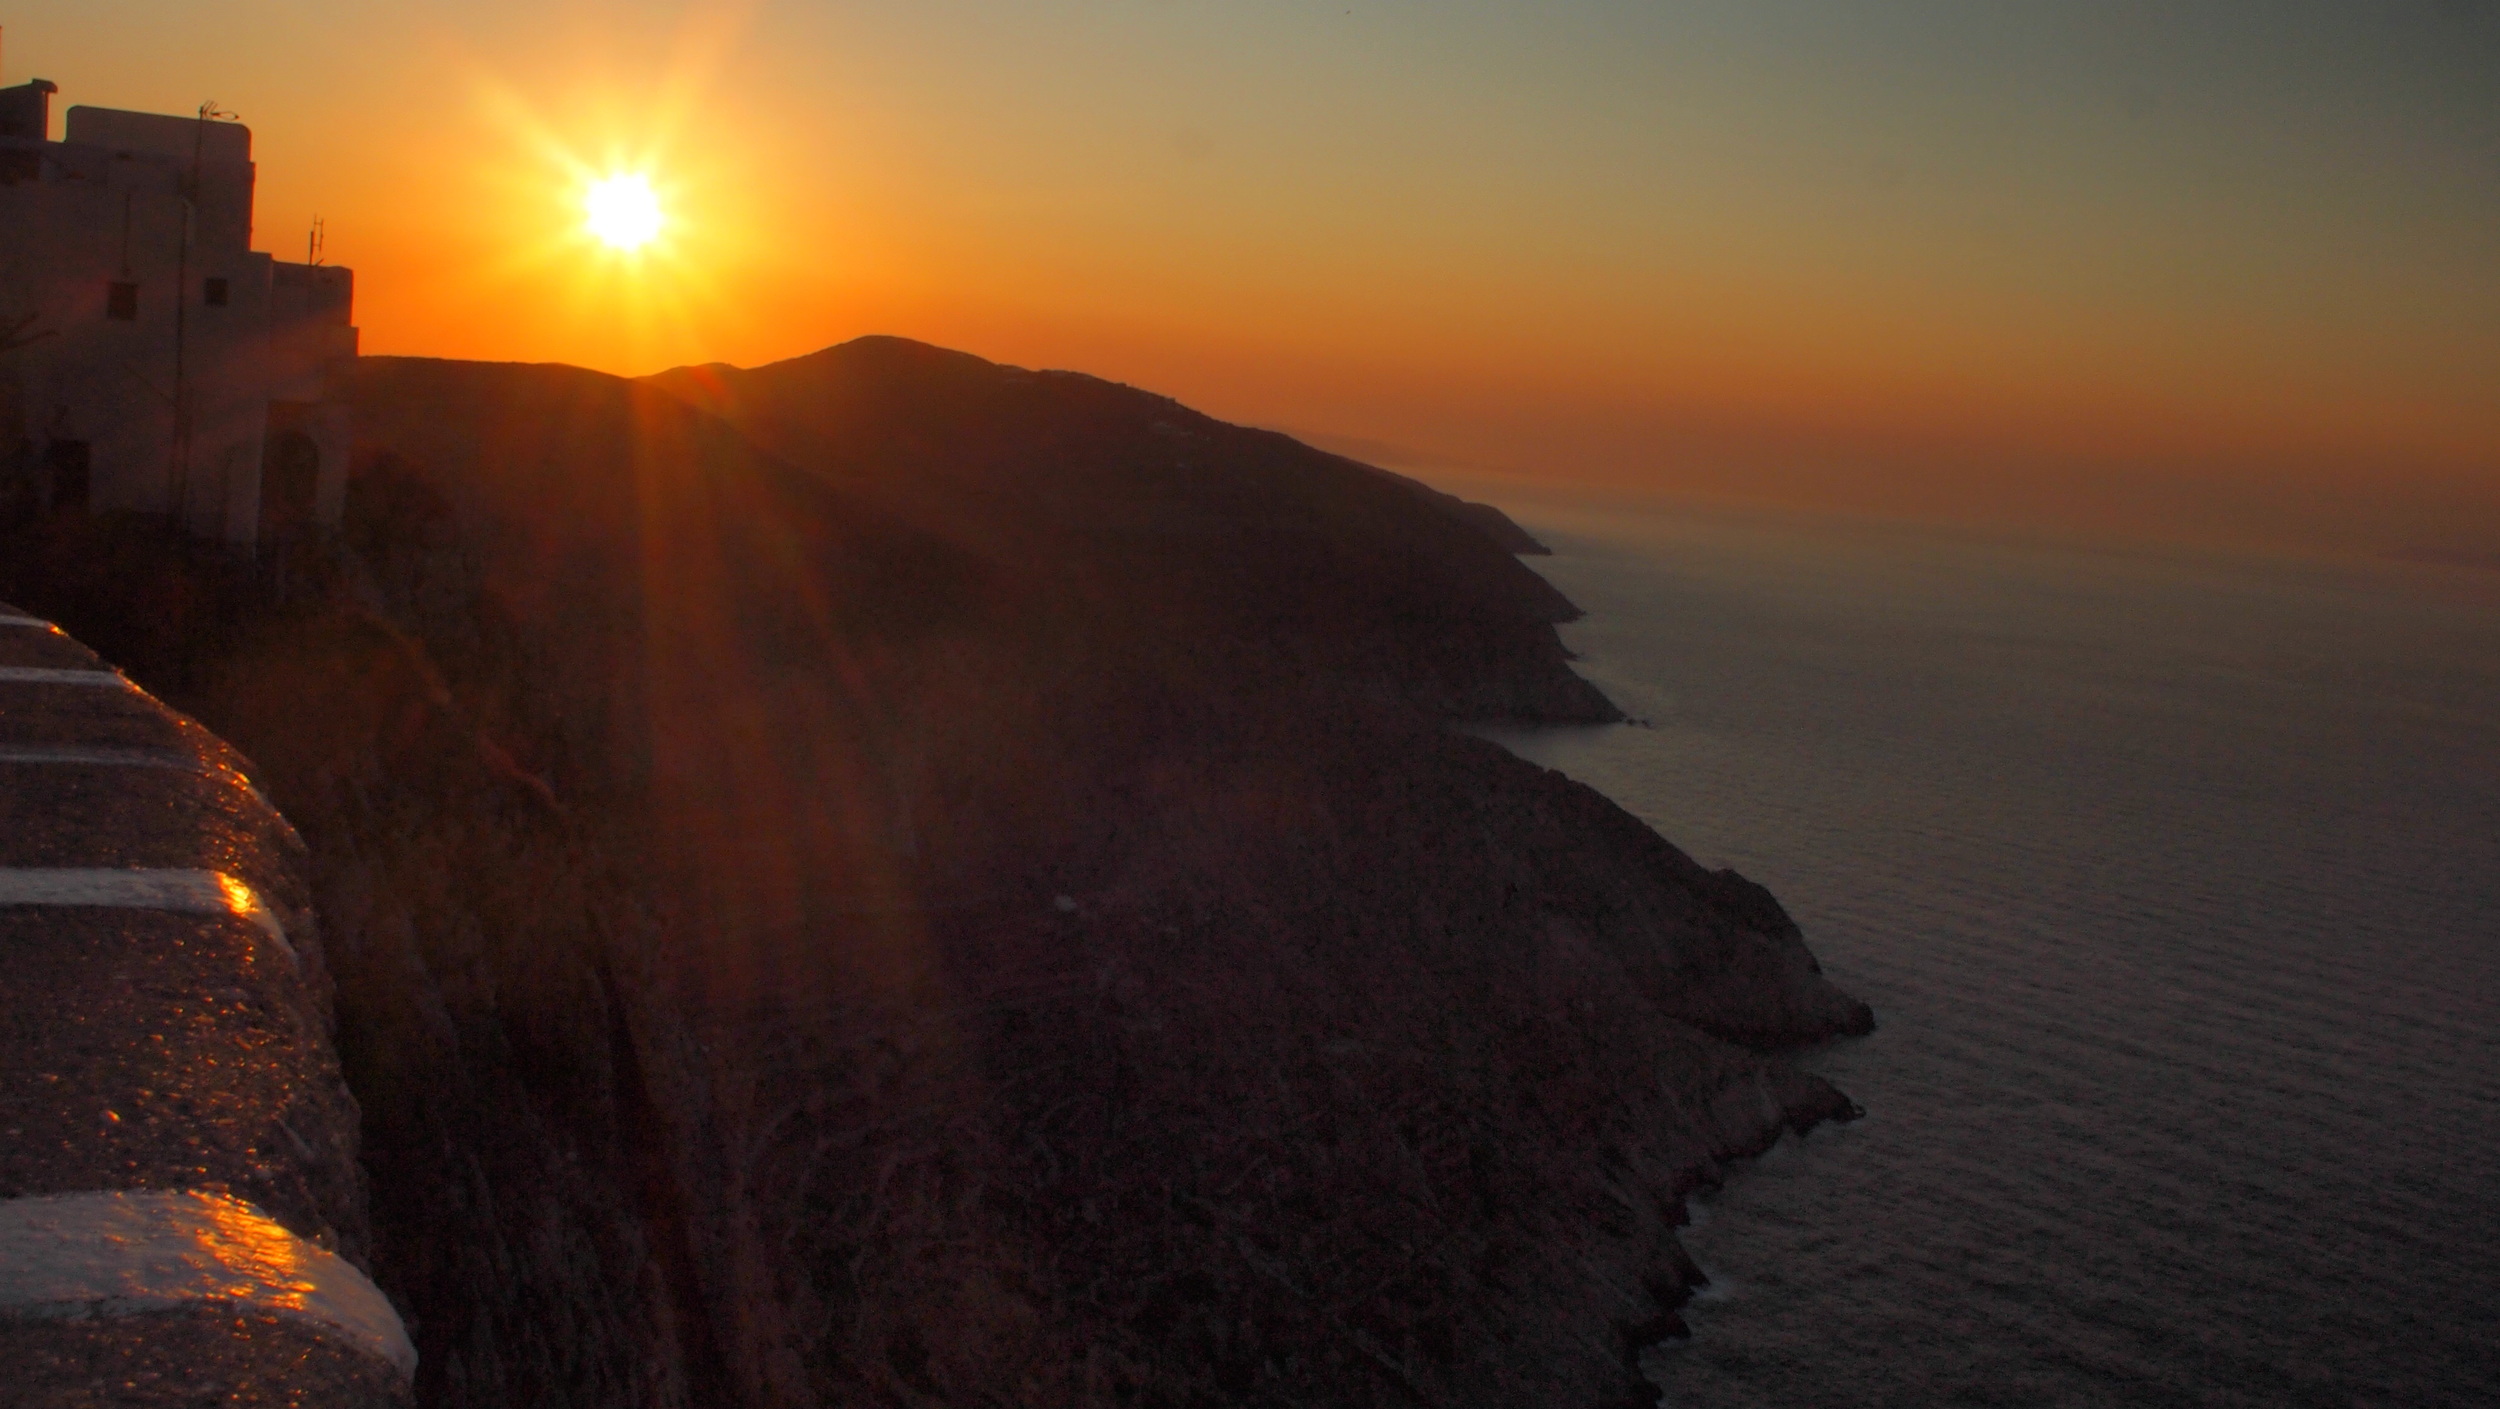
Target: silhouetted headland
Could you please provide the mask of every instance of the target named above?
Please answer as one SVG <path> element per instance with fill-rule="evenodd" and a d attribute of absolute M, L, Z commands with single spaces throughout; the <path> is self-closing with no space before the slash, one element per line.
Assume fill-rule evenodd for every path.
<path fill-rule="evenodd" d="M 1871 1026 L 1868 1010 L 1827 983 L 1779 903 L 1734 872 L 1706 870 L 1595 792 L 1453 728 L 1466 721 L 1597 723 L 1621 716 L 1571 668 L 1554 628 L 1575 609 L 1513 555 L 1536 545 L 1497 511 L 1132 388 L 875 337 L 755 370 L 699 366 L 633 382 L 565 367 L 365 358 L 352 388 L 360 443 L 340 539 L 248 573 L 188 559 L 158 535 L 105 518 L 12 529 L 0 594 L 52 617 L 248 752 L 305 838 L 338 989 L 342 1064 L 363 1112 L 376 1280 L 409 1313 L 424 1404 L 1619 1404 L 1655 1397 L 1631 1367 L 1637 1348 L 1669 1334 L 1696 1273 L 1674 1240 L 1686 1193 L 1790 1130 L 1855 1113 L 1843 1095 L 1774 1053 Z"/>

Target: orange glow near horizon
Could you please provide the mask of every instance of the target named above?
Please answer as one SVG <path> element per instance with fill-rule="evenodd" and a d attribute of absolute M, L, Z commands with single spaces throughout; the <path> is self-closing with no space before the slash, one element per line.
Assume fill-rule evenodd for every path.
<path fill-rule="evenodd" d="M 1153 388 L 1220 416 L 1357 444 L 1407 470 L 1570 479 L 1685 493 L 2051 518 L 2072 513 L 2073 485 L 2109 486 L 2107 518 L 2158 531 L 2172 518 L 2125 486 L 2192 482 L 2264 518 L 2274 489 L 2333 483 L 2352 505 L 2406 499 L 2413 524 L 2500 535 L 2500 272 L 2487 236 L 2500 222 L 2488 146 L 2500 133 L 2482 66 L 2500 22 L 2297 39 L 2252 9 L 2236 45 L 2172 43 L 2164 23 L 2080 5 L 1966 14 L 1944 44 L 1918 8 L 1811 7 L 1811 37 L 1751 6 L 1592 6 L 1529 17 L 1469 0 L 1427 12 L 1115 4 L 864 12 L 731 0 L 512 7 L 471 0 L 306 28 L 277 0 L 240 0 L 214 24 L 156 0 L 149 27 L 41 0 L 11 16 L 6 82 L 40 71 L 72 102 L 189 112 L 206 74 L 253 119 L 265 243 L 283 252 L 315 211 L 327 217 L 332 260 L 354 267 L 367 352 L 570 363 L 630 376 L 706 360 L 755 365 L 874 332 L 913 337 L 1024 365 L 1073 368 Z M 592 233 L 588 193 L 613 177 L 642 175 L 637 244 Z"/>

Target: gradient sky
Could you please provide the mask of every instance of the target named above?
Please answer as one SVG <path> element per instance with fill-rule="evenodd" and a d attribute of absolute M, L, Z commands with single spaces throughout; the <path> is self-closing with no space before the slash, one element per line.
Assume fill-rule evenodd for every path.
<path fill-rule="evenodd" d="M 626 373 L 703 359 L 755 364 L 869 332 L 903 333 L 1017 363 L 1091 370 L 1426 473 L 1540 476 L 1861 511 L 1997 519 L 2091 531 L 2500 556 L 2500 4 L 2490 0 L 2036 0 L 1733 0 L 1681 4 L 1299 3 L 517 3 L 513 0 L 16 0 L 0 9 L 6 81 L 54 79 L 65 102 L 185 112 L 214 97 L 255 128 L 263 246 L 295 257 L 314 214 L 327 218 L 330 258 L 355 267 L 366 351 L 571 362 Z M 667 249 L 629 261 L 580 238 L 578 194 L 588 173 L 646 169 L 670 205 Z"/>

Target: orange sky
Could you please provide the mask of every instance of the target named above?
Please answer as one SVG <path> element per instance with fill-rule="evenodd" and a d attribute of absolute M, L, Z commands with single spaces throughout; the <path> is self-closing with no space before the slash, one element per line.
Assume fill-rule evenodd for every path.
<path fill-rule="evenodd" d="M 318 212 L 335 261 L 355 266 L 366 350 L 569 362 L 630 374 L 699 359 L 755 364 L 868 332 L 897 332 L 1019 363 L 1084 368 L 1420 469 L 1646 484 L 1677 492 L 2128 532 L 2500 554 L 2500 59 L 2500 13 L 2433 0 L 2368 7 L 2280 0 L 2152 6 L 1768 0 L 1681 4 L 1018 4 L 319 4 L 295 0 L 21 0 L 6 13 L 5 81 L 50 77 L 68 102 L 186 112 L 213 96 L 255 128 L 263 246 L 289 254 Z M 661 248 L 619 257 L 581 235 L 580 188 L 593 173 L 647 170 L 671 217 Z"/>

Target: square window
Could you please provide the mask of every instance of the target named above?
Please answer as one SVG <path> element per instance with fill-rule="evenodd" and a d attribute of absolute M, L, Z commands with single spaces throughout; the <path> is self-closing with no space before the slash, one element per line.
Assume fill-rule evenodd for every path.
<path fill-rule="evenodd" d="M 138 285 L 134 282 L 117 282 L 109 285 L 107 317 L 114 320 L 135 321 L 137 317 L 138 299 Z"/>
<path fill-rule="evenodd" d="M 228 305 L 229 293 L 229 280 L 224 277 L 208 277 L 204 284 L 204 301 L 207 306 L 223 307 Z"/>

